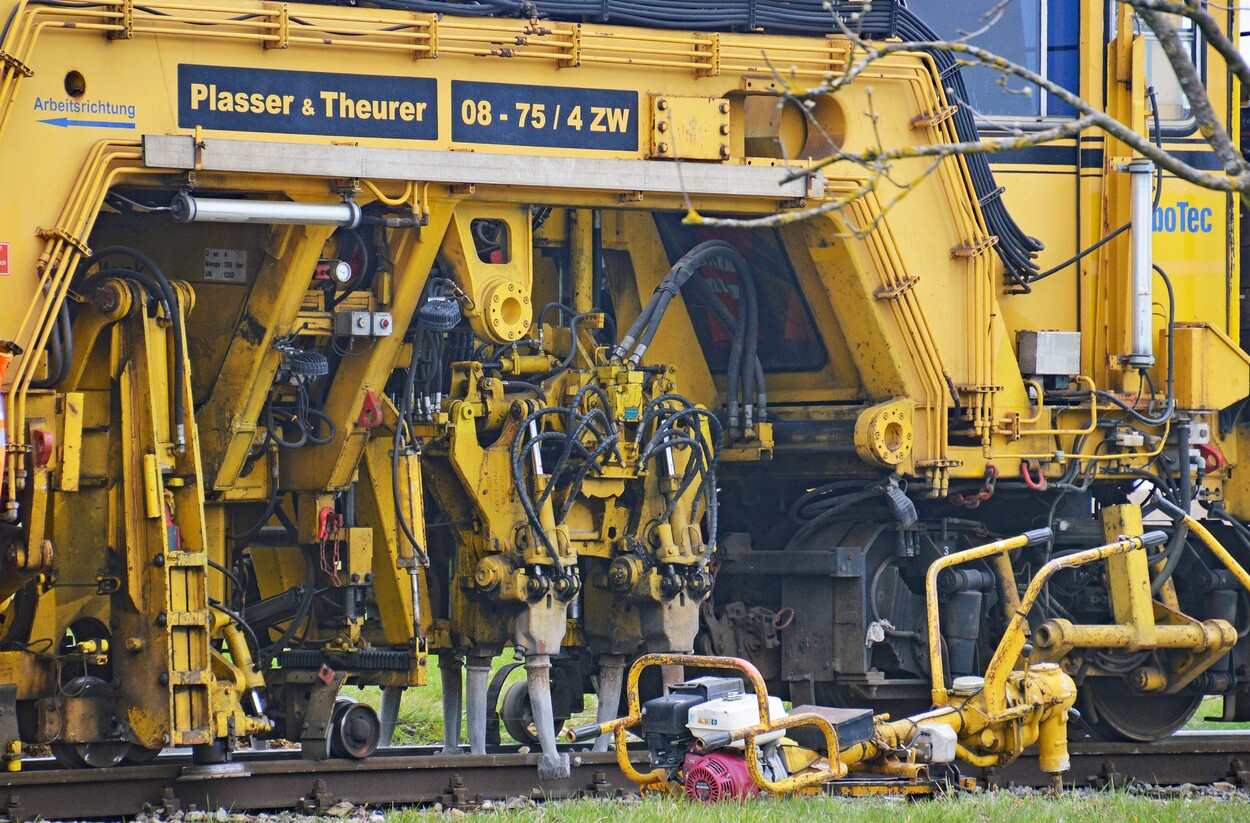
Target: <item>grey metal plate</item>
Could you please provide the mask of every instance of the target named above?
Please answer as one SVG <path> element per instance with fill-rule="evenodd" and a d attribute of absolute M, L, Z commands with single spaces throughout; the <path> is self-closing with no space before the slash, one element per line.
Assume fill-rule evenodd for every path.
<path fill-rule="evenodd" d="M 258 173 L 443 183 L 671 194 L 712 195 L 783 200 L 807 198 L 809 191 L 823 190 L 823 175 L 819 172 L 788 182 L 782 182 L 793 170 L 775 167 L 505 154 L 289 143 L 208 138 L 201 141 L 198 166 L 193 136 L 145 135 L 143 139 L 144 164 L 149 168 L 244 173 Z"/>

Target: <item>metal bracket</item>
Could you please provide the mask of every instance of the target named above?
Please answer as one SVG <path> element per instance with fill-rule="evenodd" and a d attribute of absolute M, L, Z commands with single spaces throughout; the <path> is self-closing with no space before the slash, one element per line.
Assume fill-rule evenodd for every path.
<path fill-rule="evenodd" d="M 84 257 L 89 257 L 92 253 L 90 248 L 81 240 L 64 229 L 60 228 L 54 229 L 46 229 L 40 228 L 36 230 L 36 236 L 42 239 L 48 240 L 53 239 L 60 239 L 74 248 Z"/>
<path fill-rule="evenodd" d="M 579 797 L 591 799 L 604 800 L 614 799 L 623 796 L 623 792 L 619 789 L 614 788 L 607 780 L 605 771 L 595 771 L 591 783 L 578 793 Z"/>
<path fill-rule="evenodd" d="M 434 14 L 417 14 L 416 18 L 426 21 L 428 27 L 429 41 L 429 53 L 424 57 L 431 58 L 437 58 L 439 49 L 439 28 L 438 15 Z M 414 59 L 421 59 L 422 55 L 418 52 L 414 54 Z"/>
<path fill-rule="evenodd" d="M 6 52 L 0 51 L 0 63 L 21 74 L 26 77 L 32 77 L 34 72 L 21 61 Z"/>
<path fill-rule="evenodd" d="M 271 15 L 277 25 L 277 41 L 264 41 L 264 49 L 289 49 L 289 11 L 286 3 L 266 3 L 265 8 L 272 13 Z"/>
<path fill-rule="evenodd" d="M 721 75 L 721 49 L 719 33 L 711 33 L 707 41 L 700 41 L 695 45 L 696 58 L 707 57 L 707 63 L 696 66 L 696 76 L 703 77 L 713 77 Z"/>
<path fill-rule="evenodd" d="M 563 68 L 575 68 L 581 65 L 582 46 L 581 41 L 581 25 L 574 25 L 569 33 L 568 51 L 567 55 L 559 59 L 558 65 Z"/>
<path fill-rule="evenodd" d="M 958 110 L 957 106 L 947 106 L 935 111 L 919 114 L 910 120 L 910 124 L 913 129 L 918 129 L 932 127 L 940 124 L 953 117 Z"/>
<path fill-rule="evenodd" d="M 322 672 L 294 672 L 286 678 L 288 686 L 297 685 L 302 689 L 293 689 L 292 693 L 302 690 L 312 693 L 306 701 L 298 701 L 300 711 L 293 714 L 288 723 L 288 734 L 293 731 L 298 733 L 302 757 L 306 760 L 323 760 L 329 756 L 330 724 L 338 691 L 347 677 L 347 672 L 330 670 L 328 681 L 322 676 Z"/>
<path fill-rule="evenodd" d="M 312 791 L 297 802 L 296 809 L 301 813 L 323 813 L 334 805 L 335 801 L 332 795 L 328 792 L 324 779 L 319 778 L 314 780 Z"/>
<path fill-rule="evenodd" d="M 4 807 L 5 816 L 11 821 L 22 821 L 28 819 L 21 802 L 20 796 L 15 793 L 10 793 L 7 797 Z"/>
<path fill-rule="evenodd" d="M 447 790 L 439 797 L 444 810 L 472 811 L 481 807 L 483 799 L 481 794 L 471 797 L 459 773 L 454 773 L 449 780 Z"/>
<path fill-rule="evenodd" d="M 886 287 L 882 287 L 874 291 L 874 298 L 884 300 L 892 300 L 900 297 L 910 291 L 919 280 L 919 275 L 914 275 L 903 278 L 897 285 Z"/>
<path fill-rule="evenodd" d="M 121 17 L 120 22 L 122 30 L 110 32 L 108 36 L 110 40 L 127 40 L 132 39 L 134 34 L 133 21 L 134 8 L 133 5 L 133 0 L 121 0 L 120 7 Z"/>
<path fill-rule="evenodd" d="M 919 468 L 928 468 L 947 469 L 960 467 L 964 465 L 964 461 L 953 459 L 934 459 L 936 460 L 919 461 L 915 464 Z"/>
<path fill-rule="evenodd" d="M 954 247 L 951 251 L 952 256 L 958 258 L 972 258 L 980 255 L 997 244 L 999 238 L 995 235 L 990 235 L 978 240 L 972 241 L 966 241 L 958 246 Z"/>

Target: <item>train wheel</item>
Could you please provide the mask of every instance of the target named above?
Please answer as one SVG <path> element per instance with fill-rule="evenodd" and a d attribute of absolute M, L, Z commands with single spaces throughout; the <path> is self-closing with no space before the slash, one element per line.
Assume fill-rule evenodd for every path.
<path fill-rule="evenodd" d="M 132 747 L 128 742 L 95 742 L 78 744 L 60 743 L 52 743 L 50 748 L 55 759 L 65 768 L 109 768 L 119 765 L 129 753 Z"/>
<path fill-rule="evenodd" d="M 123 762 L 127 765 L 145 765 L 150 763 L 156 759 L 163 749 L 159 748 L 150 749 L 136 744 L 132 744 L 130 750 L 124 758 Z"/>
<path fill-rule="evenodd" d="M 1202 695 L 1151 695 L 1135 691 L 1119 678 L 1112 677 L 1087 679 L 1079 689 L 1077 706 L 1081 713 L 1082 723 L 1095 738 L 1105 741 L 1123 741 L 1152 742 L 1168 737 L 1185 725 L 1198 709 L 1203 699 Z"/>
<path fill-rule="evenodd" d="M 500 708 L 500 716 L 505 728 L 512 737 L 523 745 L 535 746 L 539 744 L 526 680 L 512 684 L 505 693 Z M 555 735 L 559 735 L 568 716 L 557 715 L 553 718 Z M 560 712 L 561 706 L 554 705 L 556 712 Z"/>
<path fill-rule="evenodd" d="M 329 746 L 331 755 L 340 758 L 365 759 L 378 748 L 381 736 L 381 723 L 377 714 L 371 706 L 353 701 L 344 701 L 340 699 L 336 704 L 332 717 Z"/>
<path fill-rule="evenodd" d="M 65 768 L 107 768 L 117 766 L 130 752 L 132 747 L 130 743 L 123 741 L 102 741 L 85 743 L 52 743 L 50 748 L 55 759 Z M 74 697 L 101 697 L 110 695 L 112 690 L 108 683 L 99 677 L 85 675 L 71 679 L 63 685 L 64 694 Z"/>

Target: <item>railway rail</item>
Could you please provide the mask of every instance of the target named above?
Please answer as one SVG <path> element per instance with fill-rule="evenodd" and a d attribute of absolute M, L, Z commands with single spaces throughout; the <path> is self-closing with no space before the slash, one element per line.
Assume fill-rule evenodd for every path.
<path fill-rule="evenodd" d="M 473 809 L 484 801 L 523 797 L 548 800 L 576 797 L 612 798 L 634 790 L 610 753 L 573 752 L 568 779 L 538 782 L 534 768 L 540 755 L 502 746 L 487 755 L 439 756 L 435 747 L 407 746 L 382 750 L 368 760 L 307 761 L 294 750 L 247 751 L 225 766 L 195 767 L 187 754 L 165 754 L 149 765 L 103 769 L 64 770 L 48 757 L 25 761 L 23 771 L 0 775 L 0 811 L 13 823 L 38 819 L 115 819 L 147 811 L 168 814 L 178 811 L 227 809 L 236 812 L 288 809 L 321 814 L 344 800 L 358 806 L 426 805 L 440 803 L 446 808 Z M 1077 740 L 1071 744 L 1072 766 L 1064 785 L 1091 786 L 1120 785 L 1133 780 L 1152 785 L 1207 784 L 1223 781 L 1240 786 L 1250 785 L 1250 731 L 1227 732 L 1182 732 L 1158 744 L 1111 744 Z M 962 773 L 992 787 L 1050 785 L 1050 776 L 1041 771 L 1031 751 L 1008 767 L 990 770 L 966 769 Z M 641 749 L 632 756 L 641 766 L 647 755 Z"/>

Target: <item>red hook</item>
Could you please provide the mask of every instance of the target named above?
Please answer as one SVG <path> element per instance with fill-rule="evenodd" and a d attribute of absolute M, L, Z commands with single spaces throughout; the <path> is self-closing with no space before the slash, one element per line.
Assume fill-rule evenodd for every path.
<path fill-rule="evenodd" d="M 1021 466 L 1021 475 L 1027 487 L 1035 491 L 1045 491 L 1048 487 L 1048 481 L 1044 474 L 1041 466 L 1035 461 L 1022 461 Z M 1031 474 L 1030 467 L 1031 462 L 1036 472 L 1036 480 Z"/>
<path fill-rule="evenodd" d="M 1195 447 L 1204 460 L 1204 472 L 1209 474 L 1222 468 L 1226 465 L 1227 461 L 1221 450 L 1213 444 L 1200 444 Z"/>
<path fill-rule="evenodd" d="M 337 514 L 332 506 L 324 506 L 319 513 L 319 524 L 317 537 L 319 541 L 326 541 L 337 535 L 343 524 L 343 519 L 342 515 Z"/>

